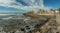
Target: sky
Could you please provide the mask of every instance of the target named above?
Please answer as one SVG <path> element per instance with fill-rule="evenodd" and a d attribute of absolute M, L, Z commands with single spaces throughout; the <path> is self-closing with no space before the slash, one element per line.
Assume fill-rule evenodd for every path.
<path fill-rule="evenodd" d="M 34 10 L 45 9 L 56 9 L 60 8 L 60 0 L 0 0 L 0 12 L 26 12 Z"/>
<path fill-rule="evenodd" d="M 49 7 L 49 6 L 53 8 L 53 9 L 57 9 L 60 8 L 60 0 L 44 0 L 44 5 Z"/>

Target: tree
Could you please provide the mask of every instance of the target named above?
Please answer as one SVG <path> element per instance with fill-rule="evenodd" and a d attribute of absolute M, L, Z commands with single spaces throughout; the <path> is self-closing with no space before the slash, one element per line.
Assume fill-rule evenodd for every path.
<path fill-rule="evenodd" d="M 53 9 L 49 9 L 52 11 L 53 11 Z"/>
<path fill-rule="evenodd" d="M 60 11 L 60 7 L 58 10 Z"/>
<path fill-rule="evenodd" d="M 60 12 L 60 8 L 58 8 L 59 14 Z"/>
<path fill-rule="evenodd" d="M 41 9 L 38 10 L 41 11 Z"/>
<path fill-rule="evenodd" d="M 54 9 L 50 9 L 51 12 L 52 10 L 55 16 L 56 13 Z"/>

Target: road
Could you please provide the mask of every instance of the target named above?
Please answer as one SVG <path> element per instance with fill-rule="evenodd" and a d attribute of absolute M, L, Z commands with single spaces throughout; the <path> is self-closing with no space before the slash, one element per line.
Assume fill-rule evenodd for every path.
<path fill-rule="evenodd" d="M 56 14 L 56 21 L 58 25 L 58 27 L 57 31 L 60 31 L 60 14 Z"/>

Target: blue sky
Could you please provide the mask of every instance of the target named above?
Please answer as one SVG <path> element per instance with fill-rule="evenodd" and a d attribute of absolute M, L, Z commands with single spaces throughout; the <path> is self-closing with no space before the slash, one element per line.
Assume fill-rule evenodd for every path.
<path fill-rule="evenodd" d="M 44 5 L 47 6 L 53 7 L 55 9 L 60 8 L 60 0 L 44 0 Z"/>
<path fill-rule="evenodd" d="M 33 1 L 31 0 L 32 2 L 30 2 L 30 0 L 0 0 L 0 12 L 5 12 L 6 11 L 6 12 L 24 12 L 29 10 L 31 10 L 35 8 L 29 8 L 29 7 L 33 7 L 34 5 L 33 4 L 35 3 L 32 3 L 34 0 Z M 49 8 L 49 9 L 52 8 L 52 9 L 57 9 L 57 8 L 60 8 L 60 0 L 43 0 L 43 6 L 48 9 Z M 42 5 L 38 2 L 39 0 L 38 0 L 37 3 L 39 3 L 39 5 Z M 36 10 L 36 7 L 35 10 Z M 35 2 L 36 3 L 36 2 Z M 37 5 L 38 5 L 38 4 Z M 33 5 L 33 6 L 32 5 Z M 38 9 L 38 8 L 37 9 Z"/>

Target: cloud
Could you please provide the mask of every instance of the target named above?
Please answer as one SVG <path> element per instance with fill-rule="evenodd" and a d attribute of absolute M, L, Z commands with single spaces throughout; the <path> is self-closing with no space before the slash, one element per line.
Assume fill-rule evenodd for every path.
<path fill-rule="evenodd" d="M 54 8 L 50 6 L 49 6 L 44 7 L 45 10 L 49 10 Z"/>
<path fill-rule="evenodd" d="M 13 1 L 14 3 L 14 0 L 0 0 L 0 4 L 10 5 Z"/>
<path fill-rule="evenodd" d="M 22 5 L 22 3 L 15 0 L 0 0 L 0 6 L 6 7 L 8 7 L 6 8 L 11 7 L 19 9 L 28 11 L 37 10 L 41 8 L 41 9 L 45 8 L 48 9 L 48 7 L 44 7 L 43 0 L 20 0 L 18 1 L 23 1 L 25 3 L 29 4 L 29 7 L 27 4 L 25 7 L 23 3 Z"/>

